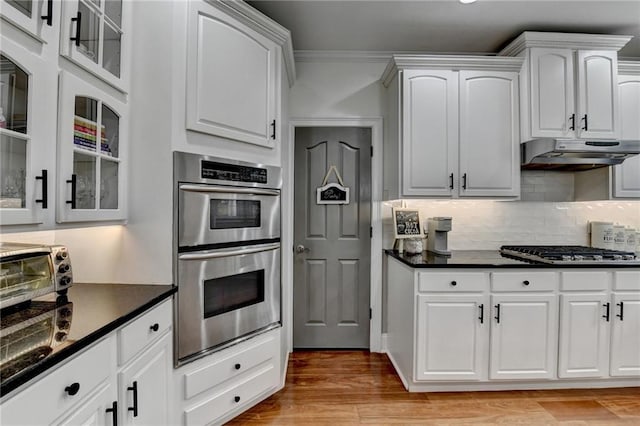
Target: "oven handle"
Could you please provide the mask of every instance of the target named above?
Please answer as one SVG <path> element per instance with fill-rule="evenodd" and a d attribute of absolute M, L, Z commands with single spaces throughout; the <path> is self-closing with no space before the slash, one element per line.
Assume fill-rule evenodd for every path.
<path fill-rule="evenodd" d="M 280 191 L 272 189 L 251 188 L 229 187 L 224 187 L 207 185 L 182 184 L 178 189 L 189 192 L 212 193 L 236 193 L 245 194 L 268 195 L 276 196 L 280 195 Z"/>
<path fill-rule="evenodd" d="M 221 249 L 198 253 L 194 253 L 180 254 L 178 259 L 187 261 L 192 260 L 203 260 L 227 257 L 251 254 L 278 249 L 280 248 L 280 243 L 269 243 L 271 244 L 266 244 L 242 247 L 238 249 Z"/>

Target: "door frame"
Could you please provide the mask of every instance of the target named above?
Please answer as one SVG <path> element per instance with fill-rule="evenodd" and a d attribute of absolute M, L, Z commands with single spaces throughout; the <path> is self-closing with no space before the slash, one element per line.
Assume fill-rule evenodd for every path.
<path fill-rule="evenodd" d="M 370 304 L 371 312 L 369 350 L 373 352 L 382 352 L 382 267 L 382 224 L 381 209 L 383 181 L 383 122 L 382 117 L 352 117 L 348 118 L 293 118 L 289 120 L 289 136 L 283 147 L 282 225 L 289 224 L 282 227 L 281 237 L 282 241 L 282 303 L 283 327 L 288 353 L 293 351 L 293 264 L 294 230 L 293 226 L 294 212 L 294 163 L 295 131 L 296 127 L 362 127 L 371 129 L 371 142 L 374 154 L 371 158 L 371 225 L 373 229 L 370 250 Z"/>

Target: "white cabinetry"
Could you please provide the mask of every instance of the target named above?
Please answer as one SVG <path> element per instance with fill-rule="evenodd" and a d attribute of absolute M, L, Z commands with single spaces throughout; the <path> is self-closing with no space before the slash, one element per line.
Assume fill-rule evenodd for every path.
<path fill-rule="evenodd" d="M 52 424 L 69 425 L 82 424 L 115 426 L 115 424 L 162 424 L 167 422 L 172 392 L 170 377 L 172 370 L 171 300 L 167 300 L 143 316 L 130 322 L 124 329 L 113 333 L 98 343 L 93 345 L 47 375 L 2 403 L 1 414 L 2 424 L 19 425 Z M 118 368 L 117 353 L 132 353 L 132 349 L 121 347 L 131 345 L 130 340 L 115 337 L 133 329 L 144 330 L 145 337 L 143 346 L 136 345 L 140 352 Z M 155 328 L 156 323 L 150 324 L 149 320 L 159 321 L 161 325 L 169 324 L 169 328 L 159 326 Z M 38 409 L 34 409 L 33 402 L 38 400 Z"/>
<path fill-rule="evenodd" d="M 581 138 L 612 139 L 619 138 L 617 74 L 617 53 L 632 37 L 624 36 L 554 33 L 524 32 L 500 52 L 499 55 L 524 57 L 525 61 L 522 71 L 521 94 L 521 142 L 539 138 Z"/>
<path fill-rule="evenodd" d="M 273 41 L 235 19 L 227 13 L 219 9 L 220 5 L 194 1 L 190 3 L 189 13 L 187 75 L 187 129 L 272 148 L 280 136 L 275 133 L 280 121 L 279 113 L 280 73 L 280 47 Z"/>
<path fill-rule="evenodd" d="M 619 64 L 620 73 L 618 77 L 619 99 L 619 110 L 620 138 L 624 140 L 640 140 L 640 98 L 640 62 Z M 640 154 L 627 159 L 620 165 L 613 167 L 613 198 L 640 198 Z"/>
<path fill-rule="evenodd" d="M 385 177 L 385 185 L 389 198 L 412 197 L 515 197 L 519 195 L 518 108 L 518 74 L 522 58 L 452 57 L 395 55 L 382 78 L 387 90 L 388 104 L 386 138 L 389 142 L 385 155 L 389 159 Z"/>
<path fill-rule="evenodd" d="M 17 1 L 2 1 L 0 4 L 0 15 L 2 19 L 13 24 L 32 37 L 40 43 L 57 43 L 57 31 L 59 24 L 59 20 L 61 3 L 53 0 L 27 0 Z"/>
<path fill-rule="evenodd" d="M 611 320 L 612 326 L 611 349 L 611 359 L 610 372 L 611 376 L 640 376 L 640 272 L 634 271 L 616 272 L 614 279 L 612 298 L 612 307 Z"/>

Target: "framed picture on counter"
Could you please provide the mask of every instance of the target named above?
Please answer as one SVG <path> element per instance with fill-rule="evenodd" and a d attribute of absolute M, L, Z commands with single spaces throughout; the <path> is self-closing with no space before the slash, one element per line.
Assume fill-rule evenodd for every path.
<path fill-rule="evenodd" d="M 394 233 L 396 239 L 421 238 L 422 234 L 421 229 L 421 224 L 418 210 L 409 208 L 393 208 L 392 213 L 394 225 Z"/>

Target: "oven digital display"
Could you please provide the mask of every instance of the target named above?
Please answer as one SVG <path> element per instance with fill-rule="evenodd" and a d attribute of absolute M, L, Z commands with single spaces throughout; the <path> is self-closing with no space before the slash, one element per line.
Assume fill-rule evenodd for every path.
<path fill-rule="evenodd" d="M 259 270 L 250 272 L 206 280 L 204 282 L 204 318 L 208 318 L 249 306 L 264 302 L 265 298 L 265 270 Z"/>
<path fill-rule="evenodd" d="M 210 199 L 210 229 L 214 230 L 221 229 L 255 228 L 261 226 L 261 210 L 260 201 L 256 200 L 240 200 L 218 199 Z"/>
<path fill-rule="evenodd" d="M 203 160 L 201 163 L 201 177 L 204 179 L 210 179 L 235 182 L 267 184 L 267 169 L 253 167 L 230 164 L 209 161 Z"/>

